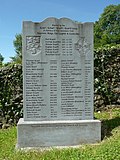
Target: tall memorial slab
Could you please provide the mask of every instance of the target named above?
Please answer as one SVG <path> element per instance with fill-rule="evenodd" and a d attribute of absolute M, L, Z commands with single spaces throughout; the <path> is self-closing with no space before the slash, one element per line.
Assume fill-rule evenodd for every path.
<path fill-rule="evenodd" d="M 85 143 L 93 143 L 97 142 L 101 140 L 101 124 L 99 120 L 93 120 L 93 109 L 94 111 L 93 102 L 93 35 L 93 23 L 78 23 L 66 18 L 57 19 L 55 18 L 49 18 L 39 23 L 34 23 L 30 21 L 23 22 L 23 91 L 23 95 L 24 117 L 19 120 L 18 125 L 18 131 L 17 146 L 18 148 L 37 147 L 69 146 L 79 145 Z"/>

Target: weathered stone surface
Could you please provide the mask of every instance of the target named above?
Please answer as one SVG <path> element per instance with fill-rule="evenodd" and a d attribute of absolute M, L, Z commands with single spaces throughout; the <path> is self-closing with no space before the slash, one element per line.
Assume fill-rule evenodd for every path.
<path fill-rule="evenodd" d="M 62 121 L 35 121 L 37 122 L 31 121 L 25 121 L 22 119 L 21 118 L 18 124 L 18 128 L 19 132 L 18 133 L 17 148 L 36 147 L 45 147 L 64 146 L 74 146 L 84 144 L 92 143 L 96 143 L 100 141 L 101 139 L 101 124 L 99 120 L 84 120 L 66 121 L 68 120 Z"/>
<path fill-rule="evenodd" d="M 59 19 L 53 18 L 49 18 L 40 23 L 26 22 L 23 23 L 23 61 L 24 83 L 24 120 L 30 120 L 34 121 L 45 120 L 74 120 L 93 119 L 93 23 L 77 23 L 69 19 L 65 18 Z"/>

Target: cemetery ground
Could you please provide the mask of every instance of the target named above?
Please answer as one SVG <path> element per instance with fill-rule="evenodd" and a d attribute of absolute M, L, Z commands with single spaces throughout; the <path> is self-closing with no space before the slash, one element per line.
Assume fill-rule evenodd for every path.
<path fill-rule="evenodd" d="M 17 151 L 16 152 L 15 147 L 17 140 L 17 131 L 16 126 L 13 126 L 7 129 L 1 129 L 0 132 L 0 160 L 120 160 L 120 108 L 113 108 L 105 111 L 99 112 L 95 112 L 95 117 L 96 119 L 100 119 L 102 122 L 102 140 L 100 143 L 92 145 L 83 145 L 78 148 L 60 149 L 53 149 L 46 151 L 26 151 L 28 152 L 21 151 Z"/>

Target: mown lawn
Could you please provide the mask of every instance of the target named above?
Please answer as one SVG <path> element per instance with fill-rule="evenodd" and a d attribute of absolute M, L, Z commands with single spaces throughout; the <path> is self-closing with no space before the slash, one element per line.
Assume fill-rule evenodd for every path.
<path fill-rule="evenodd" d="M 42 151 L 44 152 L 38 151 L 27 151 L 29 152 L 17 151 L 15 150 L 16 140 L 17 135 L 16 131 L 16 127 L 12 127 L 8 129 L 1 129 L 0 132 L 0 160 L 120 160 L 120 109 L 116 108 L 117 109 L 113 109 L 99 113 L 95 113 L 95 118 L 100 119 L 102 122 L 102 139 L 101 143 L 93 145 L 84 145 L 78 148 L 63 149 L 57 150 L 59 149 L 52 149 L 48 151 Z"/>

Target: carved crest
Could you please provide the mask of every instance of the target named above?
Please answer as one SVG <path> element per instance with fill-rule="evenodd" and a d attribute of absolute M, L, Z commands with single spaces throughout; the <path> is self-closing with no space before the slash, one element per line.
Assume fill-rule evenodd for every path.
<path fill-rule="evenodd" d="M 79 42 L 75 43 L 75 48 L 80 54 L 80 55 L 84 56 L 89 52 L 90 48 L 90 44 L 88 44 L 88 43 L 85 39 L 85 37 L 81 37 L 78 41 Z"/>
<path fill-rule="evenodd" d="M 26 39 L 26 50 L 33 55 L 35 55 L 40 52 L 41 52 L 40 38 L 40 36 L 27 36 Z"/>

